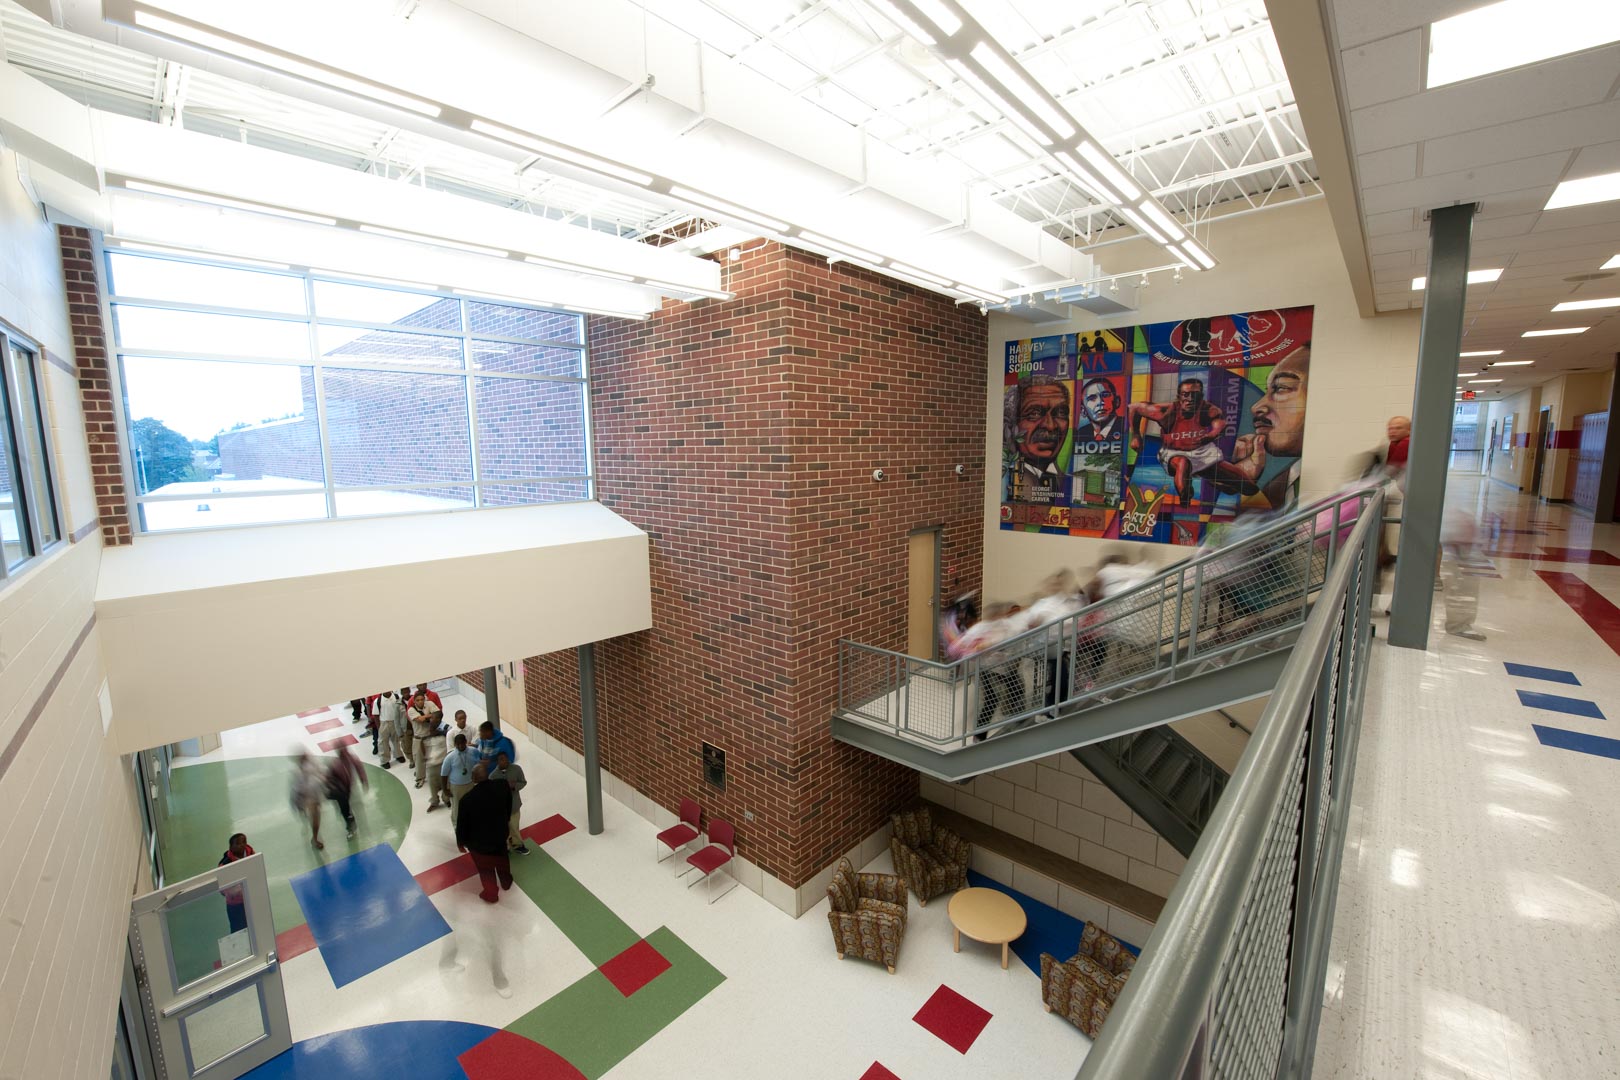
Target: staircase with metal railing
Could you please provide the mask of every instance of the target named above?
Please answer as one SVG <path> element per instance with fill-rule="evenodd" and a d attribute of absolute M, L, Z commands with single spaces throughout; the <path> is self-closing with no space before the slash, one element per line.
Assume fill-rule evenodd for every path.
<path fill-rule="evenodd" d="M 834 737 L 945 780 L 957 780 L 1020 762 L 1071 750 L 1179 849 L 1190 851 L 1225 782 L 1225 773 L 1163 725 L 1270 693 L 1350 530 L 1375 495 L 1368 489 L 1339 495 L 1289 513 L 1225 546 L 1171 567 L 1137 586 L 1056 622 L 1030 630 L 981 655 L 946 664 L 850 641 L 840 642 L 840 699 L 832 719 Z"/>

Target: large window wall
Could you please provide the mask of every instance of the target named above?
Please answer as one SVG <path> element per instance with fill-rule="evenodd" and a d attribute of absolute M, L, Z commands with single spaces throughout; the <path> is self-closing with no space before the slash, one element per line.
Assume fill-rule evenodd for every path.
<path fill-rule="evenodd" d="M 109 294 L 119 368 L 129 473 L 141 530 L 154 531 L 575 501 L 591 498 L 586 349 L 583 316 L 503 301 L 351 281 L 282 269 L 238 266 L 121 250 L 107 251 Z"/>
<path fill-rule="evenodd" d="M 48 434 L 50 426 L 46 412 L 41 353 L 35 344 L 0 327 L 0 458 L 0 549 L 0 581 L 20 570 L 30 560 L 61 541 L 60 521 Z"/>

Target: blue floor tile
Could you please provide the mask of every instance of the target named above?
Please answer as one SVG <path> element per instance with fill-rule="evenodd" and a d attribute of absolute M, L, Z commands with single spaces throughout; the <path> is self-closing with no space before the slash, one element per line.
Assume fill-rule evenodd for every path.
<path fill-rule="evenodd" d="M 1012 951 L 1036 974 L 1040 973 L 1040 956 L 1043 951 L 1061 960 L 1068 960 L 1077 950 L 1085 922 L 969 869 L 968 878 L 970 886 L 994 889 L 1010 896 L 1024 909 L 1028 923 L 1025 933 L 1011 944 Z M 1133 953 L 1139 953 L 1141 947 L 1121 941 Z"/>
<path fill-rule="evenodd" d="M 1592 735 L 1541 725 L 1533 725 L 1537 737 L 1543 745 L 1620 760 L 1620 740 Z"/>
<path fill-rule="evenodd" d="M 340 1031 L 298 1042 L 288 1051 L 244 1075 L 244 1080 L 397 1080 L 405 1076 L 413 1080 L 466 1080 L 466 1075 L 456 1058 L 495 1033 L 494 1028 L 462 1022 L 440 1021 L 413 1021 L 387 1023 Z"/>
<path fill-rule="evenodd" d="M 1508 662 L 1504 665 L 1509 675 L 1577 686 L 1581 685 L 1577 677 L 1570 671 L 1535 666 L 1531 665 Z"/>
<path fill-rule="evenodd" d="M 1605 719 L 1604 715 L 1595 703 L 1588 700 L 1530 691 L 1520 689 L 1517 693 L 1522 704 L 1528 707 L 1596 719 Z"/>
<path fill-rule="evenodd" d="M 292 878 L 290 884 L 305 915 L 313 937 L 336 987 L 341 987 L 449 933 L 451 929 L 391 847 L 381 844 Z"/>

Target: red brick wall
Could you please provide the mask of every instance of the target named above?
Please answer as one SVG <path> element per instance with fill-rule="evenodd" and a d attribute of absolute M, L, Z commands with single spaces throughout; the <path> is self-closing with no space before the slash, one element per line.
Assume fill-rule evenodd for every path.
<path fill-rule="evenodd" d="M 603 766 L 669 808 L 686 794 L 737 826 L 741 853 L 787 883 L 797 886 L 882 824 L 890 812 L 916 797 L 916 773 L 831 740 L 828 721 L 837 695 L 837 641 L 844 637 L 896 649 L 905 647 L 907 534 L 918 527 L 944 526 L 945 589 L 977 586 L 981 556 L 986 325 L 978 311 L 877 275 L 770 244 L 727 267 L 735 300 L 669 304 L 647 323 L 591 319 L 593 410 L 599 499 L 651 535 L 654 630 L 602 643 L 597 649 L 599 727 Z M 579 750 L 577 666 L 572 652 L 529 659 L 526 668 L 530 720 Z M 727 750 L 728 788 L 720 793 L 702 781 L 699 754 L 704 740 Z M 881 466 L 891 479 L 879 485 L 870 473 Z"/>
<path fill-rule="evenodd" d="M 132 540 L 132 528 L 123 472 L 110 371 L 112 357 L 102 315 L 98 265 L 93 252 L 88 229 L 58 225 L 58 233 L 73 335 L 74 349 L 99 520 L 105 545 L 129 544 Z"/>

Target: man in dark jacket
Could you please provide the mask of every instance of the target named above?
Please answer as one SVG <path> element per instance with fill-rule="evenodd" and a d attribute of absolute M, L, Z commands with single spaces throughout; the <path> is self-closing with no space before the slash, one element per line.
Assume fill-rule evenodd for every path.
<path fill-rule="evenodd" d="M 481 880 L 480 898 L 493 904 L 499 900 L 499 889 L 509 889 L 513 882 L 507 848 L 508 825 L 512 809 L 512 791 L 509 783 L 489 781 L 489 767 L 481 762 L 472 770 L 473 787 L 461 797 L 456 825 L 456 839 L 459 850 L 470 853 Z"/>

